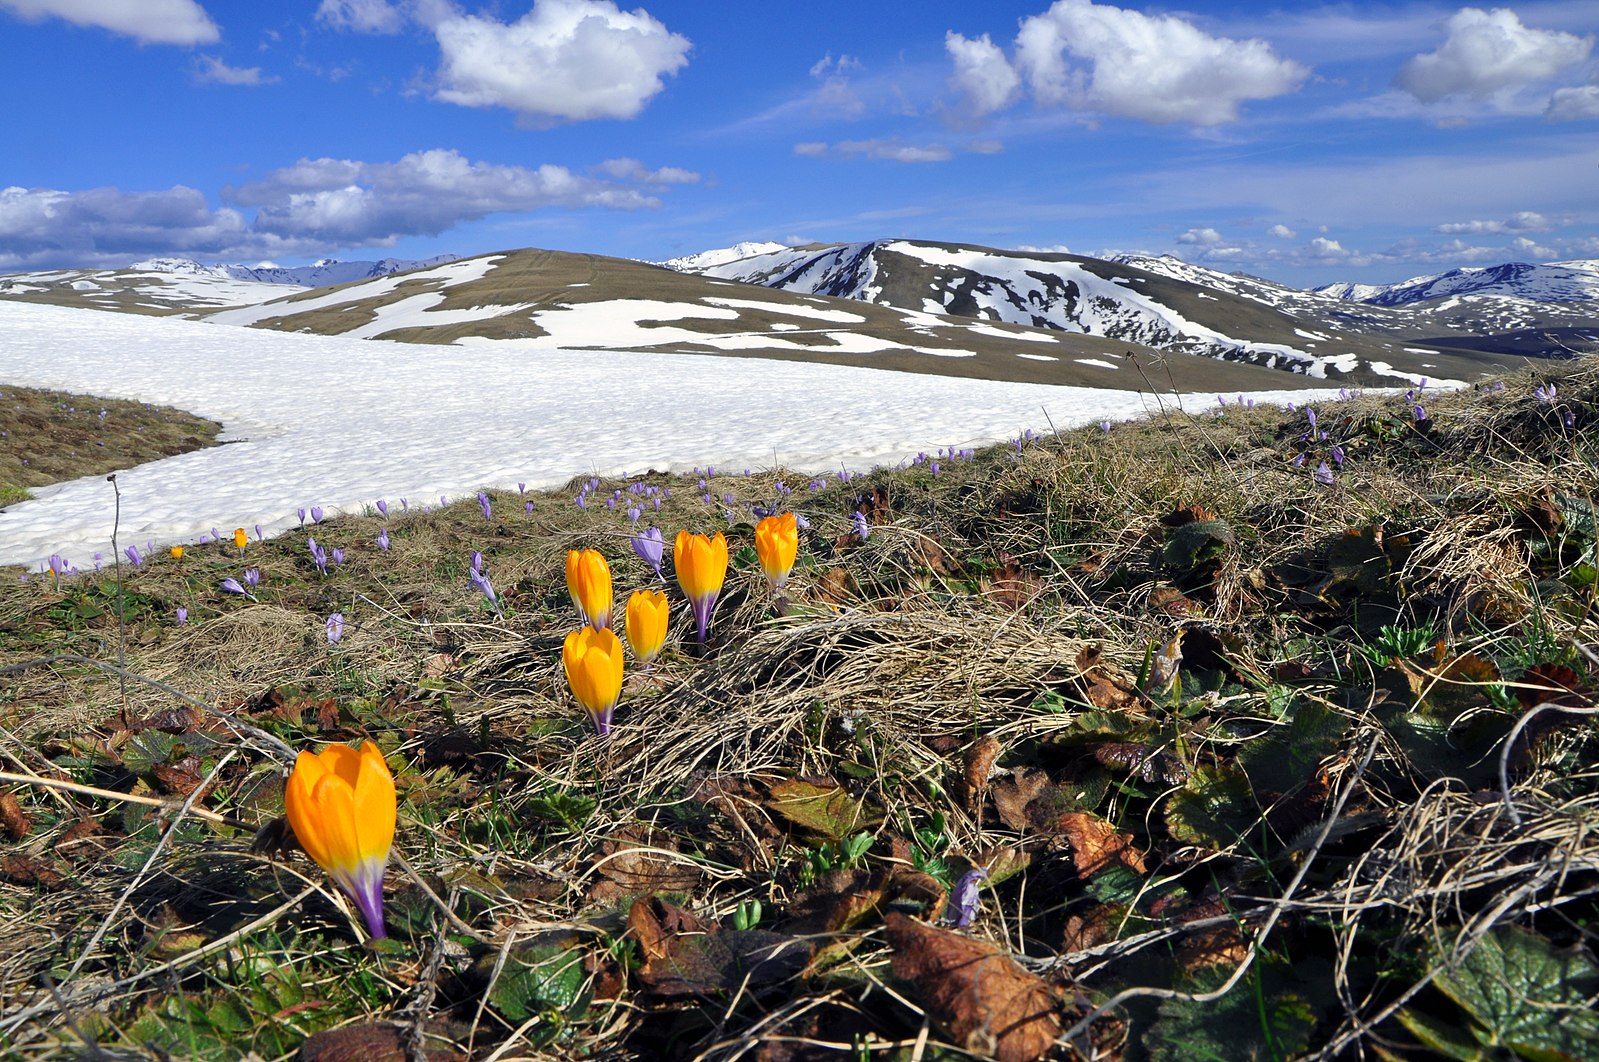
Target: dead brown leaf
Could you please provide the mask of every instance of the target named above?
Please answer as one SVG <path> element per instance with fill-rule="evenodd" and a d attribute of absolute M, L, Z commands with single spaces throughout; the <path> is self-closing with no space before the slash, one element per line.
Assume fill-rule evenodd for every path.
<path fill-rule="evenodd" d="M 1002 748 L 1001 743 L 991 735 L 982 735 L 967 749 L 963 774 L 965 803 L 968 810 L 975 811 L 988 787 L 988 781 Z"/>
<path fill-rule="evenodd" d="M 31 819 L 23 809 L 15 796 L 9 792 L 0 792 L 0 826 L 12 840 L 21 840 L 31 830 Z"/>
<path fill-rule="evenodd" d="M 810 960 L 814 946 L 797 938 L 764 930 L 726 930 L 664 900 L 656 897 L 635 899 L 628 912 L 628 932 L 639 942 L 643 964 L 639 972 L 640 981 L 654 995 L 665 998 L 687 998 L 736 991 L 742 988 L 781 981 L 802 971 Z"/>
<path fill-rule="evenodd" d="M 1058 829 L 1065 837 L 1072 851 L 1073 860 L 1080 877 L 1086 880 L 1114 865 L 1120 865 L 1140 874 L 1147 873 L 1143 852 L 1132 844 L 1133 834 L 1118 832 L 1111 823 L 1088 812 L 1069 812 L 1059 816 Z"/>
<path fill-rule="evenodd" d="M 1139 702 L 1136 678 L 1104 660 L 1101 646 L 1095 645 L 1084 648 L 1078 655 L 1076 662 L 1080 673 L 1079 684 L 1083 698 L 1094 707 L 1103 711 L 1113 711 L 1126 708 Z"/>
<path fill-rule="evenodd" d="M 601 845 L 603 860 L 598 867 L 598 872 L 611 880 L 626 894 L 690 891 L 699 885 L 702 873 L 696 866 L 685 860 L 673 858 L 678 849 L 669 836 L 655 834 L 644 828 L 625 830 Z"/>
<path fill-rule="evenodd" d="M 66 877 L 46 860 L 28 854 L 0 854 L 0 880 L 24 887 L 38 887 L 48 891 L 58 891 L 68 884 Z"/>
<path fill-rule="evenodd" d="M 200 769 L 201 763 L 197 754 L 192 754 L 173 764 L 157 764 L 152 767 L 151 773 L 159 788 L 166 793 L 178 796 L 187 797 L 199 788 L 204 779 Z"/>
<path fill-rule="evenodd" d="M 992 787 L 991 795 L 994 806 L 1002 822 L 1011 829 L 1022 833 L 1033 827 L 1027 811 L 1028 805 L 1053 785 L 1046 771 L 1036 768 L 1020 766 L 1014 769 L 1009 778 L 1003 779 Z"/>
<path fill-rule="evenodd" d="M 1003 607 L 1015 610 L 1023 608 L 1041 592 L 1043 587 L 1042 581 L 1036 574 L 1026 571 L 1012 554 L 1002 552 L 999 556 L 999 566 L 988 581 L 989 585 L 985 596 Z"/>
<path fill-rule="evenodd" d="M 1061 1028 L 1055 995 L 1043 981 L 1027 972 L 994 946 L 952 931 L 932 927 L 895 911 L 885 916 L 895 975 L 914 984 L 928 1009 L 929 1016 L 959 1047 L 1007 1062 L 1033 1062 L 1049 1053 Z"/>

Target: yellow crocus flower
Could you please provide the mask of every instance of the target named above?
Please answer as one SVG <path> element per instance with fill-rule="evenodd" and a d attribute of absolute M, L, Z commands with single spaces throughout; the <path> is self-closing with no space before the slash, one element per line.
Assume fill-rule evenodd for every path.
<path fill-rule="evenodd" d="M 170 548 L 170 554 L 174 560 L 181 560 L 184 553 L 184 546 L 180 545 L 175 545 Z"/>
<path fill-rule="evenodd" d="M 245 529 L 241 527 L 234 530 L 233 537 L 233 541 L 242 556 L 245 549 L 248 539 Z"/>
<path fill-rule="evenodd" d="M 758 557 L 769 584 L 774 592 L 783 587 L 796 558 L 798 545 L 798 532 L 795 514 L 790 511 L 778 515 L 767 516 L 758 523 L 755 530 L 755 544 Z"/>
<path fill-rule="evenodd" d="M 358 751 L 342 743 L 331 744 L 319 754 L 301 751 L 284 790 L 287 818 L 302 848 L 358 907 L 373 937 L 385 937 L 382 912 L 382 887 L 385 869 L 396 826 L 397 806 L 394 780 L 377 746 L 368 740 Z"/>
<path fill-rule="evenodd" d="M 677 580 L 690 602 L 695 619 L 699 641 L 703 644 L 706 640 L 713 608 L 724 582 L 728 563 L 728 549 L 724 535 L 720 531 L 712 538 L 684 530 L 679 532 L 674 545 L 674 567 Z"/>
<path fill-rule="evenodd" d="M 563 644 L 562 661 L 569 685 L 575 697 L 588 713 L 600 736 L 604 737 L 610 734 L 612 714 L 620 694 L 623 675 L 623 651 L 620 639 L 608 628 L 586 626 L 568 634 Z"/>
<path fill-rule="evenodd" d="M 630 596 L 625 609 L 625 633 L 636 659 L 646 665 L 652 662 L 661 652 L 669 628 L 670 608 L 666 595 L 658 590 L 636 590 Z"/>
<path fill-rule="evenodd" d="M 595 628 L 609 628 L 613 600 L 612 581 L 608 563 L 602 554 L 594 550 L 568 550 L 566 564 L 566 575 L 569 592 L 583 622 Z"/>

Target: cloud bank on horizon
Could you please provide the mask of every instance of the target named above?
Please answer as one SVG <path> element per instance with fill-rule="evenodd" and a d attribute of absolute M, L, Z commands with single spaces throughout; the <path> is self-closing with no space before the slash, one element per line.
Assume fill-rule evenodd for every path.
<path fill-rule="evenodd" d="M 1159 253 L 1305 284 L 1341 279 L 1377 281 L 1483 262 L 1599 257 L 1598 147 L 1599 17 L 1590 0 L 1542 0 L 1502 7 L 1369 4 L 1280 9 L 1252 0 L 1199 14 L 1083 0 L 994 0 L 975 9 L 956 0 L 929 0 L 906 11 L 832 1 L 729 10 L 684 0 L 629 7 L 614 0 L 526 0 L 496 5 L 448 0 L 304 0 L 278 5 L 225 5 L 208 0 L 0 0 L 0 56 L 8 71 L 12 143 L 0 168 L 0 271 L 120 265 L 155 255 L 286 263 L 376 249 L 405 258 L 532 245 L 653 259 L 749 240 L 844 241 L 903 235 L 995 246 Z"/>

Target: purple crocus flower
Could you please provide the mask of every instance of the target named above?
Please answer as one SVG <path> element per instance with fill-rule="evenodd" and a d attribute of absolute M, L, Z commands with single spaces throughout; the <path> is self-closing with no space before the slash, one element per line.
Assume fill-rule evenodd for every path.
<path fill-rule="evenodd" d="M 580 493 L 574 498 L 574 503 L 577 508 L 581 510 L 586 509 L 587 502 L 586 494 Z"/>
<path fill-rule="evenodd" d="M 858 511 L 852 514 L 852 523 L 854 532 L 864 543 L 869 537 L 870 533 L 870 529 L 864 514 Z"/>
<path fill-rule="evenodd" d="M 664 541 L 662 533 L 658 528 L 653 527 L 631 537 L 631 545 L 638 557 L 652 567 L 657 577 L 664 582 L 662 571 L 664 551 Z"/>
<path fill-rule="evenodd" d="M 1311 428 L 1315 428 L 1317 424 L 1317 416 L 1315 411 L 1313 408 L 1307 407 L 1305 410 L 1305 414 L 1308 422 Z"/>
<path fill-rule="evenodd" d="M 1334 463 L 1341 469 L 1346 456 L 1346 452 L 1342 446 L 1334 446 L 1329 453 Z"/>
<path fill-rule="evenodd" d="M 124 551 L 129 560 L 135 567 L 139 567 L 142 563 L 142 558 L 136 546 L 130 544 Z"/>
<path fill-rule="evenodd" d="M 321 507 L 313 506 L 310 510 L 311 517 L 314 523 L 320 524 L 325 516 L 324 511 Z"/>
<path fill-rule="evenodd" d="M 344 617 L 339 613 L 334 613 L 328 616 L 325 624 L 326 636 L 330 645 L 337 644 L 342 637 L 344 626 Z"/>
<path fill-rule="evenodd" d="M 402 497 L 400 500 L 402 507 L 402 511 L 408 511 L 408 502 L 406 498 Z"/>
<path fill-rule="evenodd" d="M 302 507 L 297 509 L 298 518 L 300 527 L 303 528 L 306 517 L 306 510 Z"/>
<path fill-rule="evenodd" d="M 488 496 L 485 492 L 478 492 L 477 499 L 485 521 L 490 521 L 492 509 L 490 500 Z"/>
<path fill-rule="evenodd" d="M 974 867 L 963 875 L 957 882 L 949 897 L 943 917 L 943 921 L 957 928 L 965 928 L 974 921 L 979 909 L 979 893 L 982 882 L 988 879 L 988 873 L 984 868 Z"/>
<path fill-rule="evenodd" d="M 376 539 L 376 543 L 382 550 L 387 551 L 390 545 L 390 539 L 386 528 L 381 528 Z"/>
<path fill-rule="evenodd" d="M 503 614 L 495 591 L 488 577 L 479 570 L 475 569 L 469 572 L 469 580 L 487 599 L 497 614 L 503 619 Z"/>
<path fill-rule="evenodd" d="M 189 614 L 187 608 L 179 606 L 175 610 L 176 625 L 180 626 L 187 625 Z"/>
<path fill-rule="evenodd" d="M 244 576 L 245 582 L 249 587 L 254 588 L 259 585 L 260 577 L 259 569 L 253 568 L 245 569 Z"/>
<path fill-rule="evenodd" d="M 525 512 L 529 514 L 533 513 L 535 510 L 535 504 L 532 500 L 525 502 Z"/>
<path fill-rule="evenodd" d="M 387 517 L 389 511 L 388 506 L 385 500 L 379 499 L 376 503 L 376 508 L 382 516 Z"/>
<path fill-rule="evenodd" d="M 264 541 L 264 534 L 261 526 L 258 522 L 254 527 L 256 538 L 258 542 Z"/>
<path fill-rule="evenodd" d="M 1316 482 L 1325 486 L 1330 486 L 1334 481 L 1334 475 L 1331 469 L 1325 461 L 1322 461 L 1313 472 L 1312 475 Z"/>
<path fill-rule="evenodd" d="M 519 494 L 525 494 L 526 490 L 526 486 L 525 482 L 519 482 L 517 486 Z"/>
<path fill-rule="evenodd" d="M 474 572 L 481 572 L 483 563 L 483 554 L 479 551 L 474 551 L 471 556 L 470 563 L 470 570 Z"/>
<path fill-rule="evenodd" d="M 1110 420 L 1102 420 L 1099 425 L 1101 431 L 1105 434 L 1109 434 L 1112 426 Z"/>
<path fill-rule="evenodd" d="M 626 515 L 631 524 L 636 525 L 642 514 L 640 509 L 635 505 L 629 505 L 626 511 Z"/>
<path fill-rule="evenodd" d="M 1414 420 L 1419 423 L 1427 420 L 1428 416 L 1423 406 L 1419 404 L 1414 404 L 1412 410 Z"/>
<path fill-rule="evenodd" d="M 220 581 L 219 586 L 224 592 L 244 596 L 253 600 L 253 596 L 237 580 L 232 577 L 225 577 Z"/>
<path fill-rule="evenodd" d="M 1558 395 L 1555 383 L 1535 387 L 1533 394 L 1536 400 L 1541 405 L 1552 405 L 1556 400 Z"/>
<path fill-rule="evenodd" d="M 344 552 L 342 548 L 336 547 L 331 550 L 331 558 L 333 563 L 336 567 L 344 565 Z"/>

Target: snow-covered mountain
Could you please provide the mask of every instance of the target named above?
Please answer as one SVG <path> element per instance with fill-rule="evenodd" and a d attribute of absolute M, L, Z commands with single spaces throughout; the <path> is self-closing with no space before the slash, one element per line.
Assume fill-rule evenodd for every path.
<path fill-rule="evenodd" d="M 1538 302 L 1529 298 L 1480 293 L 1394 306 L 1355 301 L 1322 291 L 1306 291 L 1245 274 L 1224 273 L 1168 256 L 1120 255 L 1104 259 L 1065 254 L 1022 253 L 905 239 L 851 244 L 784 248 L 740 258 L 713 251 L 695 272 L 769 286 L 846 297 L 922 311 L 1013 322 L 1134 342 L 1159 349 L 1252 363 L 1307 374 L 1371 379 L 1390 374 L 1443 375 L 1434 355 L 1445 352 L 1564 356 L 1573 350 L 1599 348 L 1599 332 L 1586 302 Z M 1545 283 L 1537 289 L 1552 294 L 1565 289 Z"/>
<path fill-rule="evenodd" d="M 741 242 L 731 247 L 711 250 L 654 263 L 680 272 L 691 273 L 702 272 L 710 268 L 757 255 L 787 250 L 786 245 L 773 242 Z"/>
<path fill-rule="evenodd" d="M 343 262 L 333 259 L 322 259 L 308 266 L 296 267 L 229 265 L 205 265 L 189 259 L 177 258 L 154 258 L 134 263 L 128 271 L 164 273 L 193 276 L 207 276 L 262 283 L 291 285 L 299 287 L 325 287 L 385 276 L 416 269 L 427 268 L 457 260 L 456 255 L 440 255 L 422 260 L 404 260 L 387 258 L 376 261 Z"/>
<path fill-rule="evenodd" d="M 1453 296 L 1492 295 L 1518 298 L 1538 302 L 1565 302 L 1599 300 L 1599 260 L 1575 260 L 1543 264 L 1507 263 L 1486 267 L 1461 268 L 1387 285 L 1344 283 L 1329 284 L 1315 289 L 1316 293 L 1375 305 L 1398 306 Z"/>
<path fill-rule="evenodd" d="M 859 243 L 779 249 L 693 269 L 700 274 L 798 292 L 846 298 L 925 313 L 969 318 L 1100 337 L 1164 351 L 1256 365 L 1313 377 L 1374 383 L 1455 372 L 1472 377 L 1477 371 L 1459 364 L 1446 371 L 1432 349 L 1410 348 L 1393 337 L 1343 330 L 1321 316 L 1301 317 L 1293 303 L 1306 300 L 1337 308 L 1338 302 L 1251 278 L 1234 277 L 1167 259 L 1104 260 L 1068 254 L 1010 252 L 974 246 L 905 240 L 882 240 Z"/>

